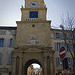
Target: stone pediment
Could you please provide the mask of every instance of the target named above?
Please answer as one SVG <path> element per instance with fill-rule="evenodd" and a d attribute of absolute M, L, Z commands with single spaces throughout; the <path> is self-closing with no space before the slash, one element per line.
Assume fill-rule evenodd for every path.
<path fill-rule="evenodd" d="M 15 52 L 39 52 L 50 51 L 48 52 L 53 51 L 55 50 L 52 50 L 52 47 L 48 47 L 40 45 L 25 45 L 23 46 L 14 48 L 16 49 L 12 51 Z"/>

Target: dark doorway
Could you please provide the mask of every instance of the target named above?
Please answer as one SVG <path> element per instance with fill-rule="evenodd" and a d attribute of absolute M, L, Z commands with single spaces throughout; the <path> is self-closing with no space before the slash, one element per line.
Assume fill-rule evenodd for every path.
<path fill-rule="evenodd" d="M 9 74 L 10 75 L 12 75 L 10 71 Z"/>

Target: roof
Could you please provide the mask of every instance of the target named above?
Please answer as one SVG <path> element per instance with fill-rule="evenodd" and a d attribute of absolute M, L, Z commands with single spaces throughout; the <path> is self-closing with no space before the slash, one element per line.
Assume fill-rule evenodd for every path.
<path fill-rule="evenodd" d="M 56 32 L 57 31 L 63 32 L 64 31 L 61 29 L 52 29 L 51 27 L 51 30 Z M 70 30 L 64 30 L 66 32 L 73 32 Z M 75 32 L 75 30 L 72 31 Z"/>
<path fill-rule="evenodd" d="M 10 27 L 4 26 L 0 26 L 0 29 L 12 30 L 16 30 L 18 28 L 16 27 Z"/>

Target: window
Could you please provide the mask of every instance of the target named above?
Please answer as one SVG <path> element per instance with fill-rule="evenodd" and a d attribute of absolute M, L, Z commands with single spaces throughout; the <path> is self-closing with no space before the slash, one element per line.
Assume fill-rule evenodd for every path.
<path fill-rule="evenodd" d="M 64 39 L 64 37 L 63 33 L 60 33 L 54 32 L 54 38 L 60 39 Z"/>
<path fill-rule="evenodd" d="M 73 59 L 72 58 L 68 58 L 68 63 L 69 67 L 73 67 Z"/>
<path fill-rule="evenodd" d="M 10 47 L 13 47 L 15 42 L 15 40 L 14 39 L 10 39 Z"/>
<path fill-rule="evenodd" d="M 12 64 L 12 54 L 9 54 L 8 57 L 8 63 L 9 65 Z"/>
<path fill-rule="evenodd" d="M 60 50 L 61 46 L 61 43 L 57 43 L 57 50 Z"/>
<path fill-rule="evenodd" d="M 64 46 L 66 48 L 64 44 L 65 43 L 59 42 L 55 42 L 55 50 L 59 51 L 62 46 Z"/>
<path fill-rule="evenodd" d="M 6 30 L 1 30 L 1 33 L 2 35 L 5 34 Z"/>
<path fill-rule="evenodd" d="M 73 35 L 70 33 L 66 33 L 66 39 L 73 39 Z"/>
<path fill-rule="evenodd" d="M 12 45 L 13 39 L 10 39 L 10 47 L 12 47 Z"/>
<path fill-rule="evenodd" d="M 1 52 L 0 55 L 0 63 L 1 65 L 2 56 Z"/>
<path fill-rule="evenodd" d="M 58 33 L 56 33 L 56 38 L 60 38 L 60 34 Z"/>
<path fill-rule="evenodd" d="M 74 49 L 73 44 L 67 44 L 68 48 L 69 46 L 68 50 L 68 52 L 70 48 L 70 51 L 74 51 Z"/>
<path fill-rule="evenodd" d="M 62 67 L 62 60 L 58 57 L 56 57 L 56 66 L 61 67 Z"/>
<path fill-rule="evenodd" d="M 0 47 L 3 47 L 4 45 L 4 39 L 2 39 L 4 38 L 0 39 Z"/>
<path fill-rule="evenodd" d="M 9 48 L 10 44 L 10 39 L 7 39 L 7 45 Z"/>
<path fill-rule="evenodd" d="M 12 35 L 16 34 L 16 30 L 11 30 L 11 34 L 14 34 Z"/>

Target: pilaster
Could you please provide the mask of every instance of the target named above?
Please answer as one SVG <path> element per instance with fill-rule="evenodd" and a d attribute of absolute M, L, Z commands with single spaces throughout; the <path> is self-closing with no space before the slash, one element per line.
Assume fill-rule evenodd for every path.
<path fill-rule="evenodd" d="M 47 75 L 47 57 L 44 57 L 44 75 Z"/>
<path fill-rule="evenodd" d="M 52 56 L 50 56 L 50 58 L 51 64 L 50 62 L 51 66 L 51 75 L 55 75 L 54 63 L 54 57 Z"/>
<path fill-rule="evenodd" d="M 16 75 L 16 57 L 13 57 L 13 61 L 12 68 L 13 68 L 12 71 L 12 75 Z"/>
<path fill-rule="evenodd" d="M 50 69 L 51 63 L 50 58 L 51 57 L 47 56 L 47 75 L 51 75 L 51 67 Z"/>
<path fill-rule="evenodd" d="M 22 75 L 22 69 L 23 71 L 22 66 L 22 59 L 24 58 L 20 57 L 19 69 L 19 75 Z"/>

